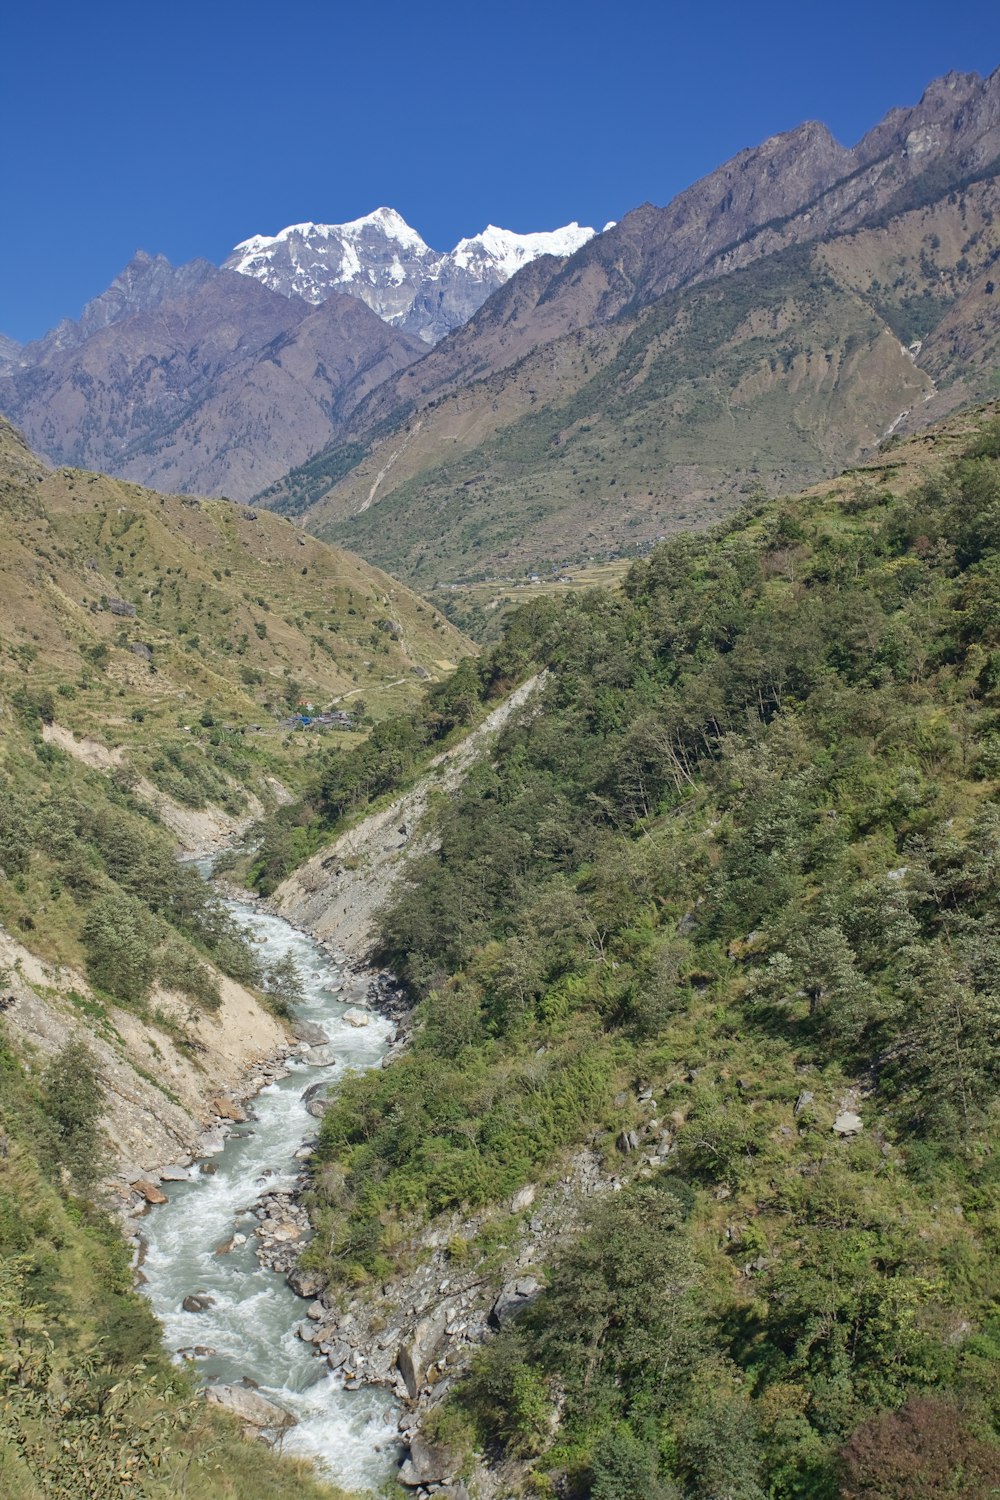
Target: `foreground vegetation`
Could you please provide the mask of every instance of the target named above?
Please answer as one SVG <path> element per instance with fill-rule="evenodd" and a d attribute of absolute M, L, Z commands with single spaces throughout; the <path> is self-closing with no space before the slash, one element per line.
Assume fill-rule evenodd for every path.
<path fill-rule="evenodd" d="M 1000 1174 L 994 1143 L 998 1109 L 1000 794 L 1000 424 L 966 440 L 964 453 L 902 498 L 862 478 L 824 495 L 751 507 L 711 535 L 671 540 L 628 574 L 622 590 L 529 604 L 511 625 L 517 663 L 550 669 L 544 696 L 437 816 L 440 847 L 413 867 L 408 888 L 383 915 L 379 957 L 403 974 L 420 999 L 413 1048 L 390 1069 L 349 1080 L 323 1119 L 312 1257 L 335 1280 L 382 1279 L 408 1257 L 411 1233 L 430 1217 L 490 1208 L 522 1184 L 560 1174 L 570 1151 L 590 1142 L 627 1186 L 594 1201 L 582 1237 L 547 1269 L 548 1289 L 492 1343 L 436 1420 L 439 1438 L 520 1460 L 525 1491 L 620 1500 L 984 1496 L 997 1492 Z M 515 1240 L 518 1222 L 494 1210 L 481 1245 L 454 1247 L 465 1258 Z M 489 680 L 490 653 L 465 671 Z"/>

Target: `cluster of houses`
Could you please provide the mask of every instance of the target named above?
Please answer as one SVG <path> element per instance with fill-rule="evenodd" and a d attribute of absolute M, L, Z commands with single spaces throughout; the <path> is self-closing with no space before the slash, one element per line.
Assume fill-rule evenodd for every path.
<path fill-rule="evenodd" d="M 351 713 L 340 710 L 332 710 L 314 713 L 311 704 L 299 705 L 300 711 L 280 721 L 280 727 L 290 729 L 331 728 L 343 730 L 350 730 L 356 728 L 356 721 Z"/>

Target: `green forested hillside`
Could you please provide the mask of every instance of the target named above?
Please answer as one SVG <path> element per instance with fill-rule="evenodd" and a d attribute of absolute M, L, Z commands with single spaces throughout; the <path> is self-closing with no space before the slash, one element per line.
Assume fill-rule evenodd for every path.
<path fill-rule="evenodd" d="M 520 1229 L 501 1202 L 522 1184 L 559 1176 L 572 1148 L 589 1141 L 626 1186 L 592 1202 L 583 1236 L 547 1268 L 548 1289 L 488 1346 L 437 1420 L 438 1436 L 520 1461 L 525 1492 L 616 1500 L 984 1496 L 997 1493 L 1000 1181 L 996 1151 L 1000 1026 L 1000 429 L 995 420 L 964 440 L 964 451 L 902 498 L 865 476 L 805 498 L 750 507 L 714 533 L 671 540 L 628 574 L 623 590 L 534 603 L 515 617 L 519 653 L 550 670 L 543 696 L 439 814 L 440 847 L 413 866 L 409 888 L 382 917 L 381 954 L 420 996 L 414 1045 L 392 1068 L 349 1080 L 324 1118 L 315 1194 L 319 1232 L 309 1255 L 336 1280 L 383 1280 L 408 1260 L 411 1232 L 431 1216 L 497 1204 L 479 1242 L 453 1251 L 490 1260 Z"/>
<path fill-rule="evenodd" d="M 24 1043 L 23 1032 L 5 1026 L 5 1012 L 17 1005 L 18 974 L 0 964 L 0 1492 L 6 1500 L 255 1500 L 330 1500 L 336 1493 L 315 1481 L 308 1466 L 286 1462 L 241 1438 L 239 1425 L 202 1401 L 196 1384 L 167 1359 L 158 1323 L 134 1287 L 131 1252 L 97 1182 L 116 1163 L 101 1126 L 105 1097 L 87 1038 L 115 1043 L 118 1005 L 151 1020 L 157 982 L 186 995 L 195 1011 L 219 1006 L 218 968 L 257 986 L 268 982 L 257 957 L 200 877 L 176 860 L 173 843 L 133 796 L 126 779 L 109 780 L 45 742 L 28 692 L 9 711 L 0 747 L 0 932 L 86 977 L 67 997 L 67 1043 L 54 1058 Z M 185 1021 L 158 1009 L 155 1022 L 194 1056 L 197 1046 Z M 161 1080 L 164 1102 L 174 1096 Z"/>

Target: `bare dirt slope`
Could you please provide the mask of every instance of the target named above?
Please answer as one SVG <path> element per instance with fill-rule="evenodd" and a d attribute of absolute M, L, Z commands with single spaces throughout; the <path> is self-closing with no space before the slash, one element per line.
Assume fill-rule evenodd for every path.
<path fill-rule="evenodd" d="M 421 781 L 385 808 L 363 819 L 310 859 L 279 886 L 272 899 L 274 910 L 319 939 L 331 941 L 354 956 L 366 955 L 373 939 L 373 917 L 390 897 L 412 861 L 432 847 L 432 836 L 422 828 L 432 793 L 453 790 L 506 722 L 532 698 L 542 684 L 544 673 L 527 680 L 482 722 L 458 747 L 434 759 Z"/>

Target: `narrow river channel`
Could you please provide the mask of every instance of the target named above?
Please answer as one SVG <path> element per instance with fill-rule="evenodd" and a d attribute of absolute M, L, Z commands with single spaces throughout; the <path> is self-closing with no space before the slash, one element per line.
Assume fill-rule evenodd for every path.
<path fill-rule="evenodd" d="M 308 1306 L 287 1287 L 284 1277 L 261 1267 L 256 1259 L 253 1208 L 262 1193 L 290 1188 L 303 1164 L 294 1153 L 315 1137 L 319 1122 L 308 1113 L 301 1095 L 312 1083 L 337 1081 L 348 1070 L 376 1066 L 386 1051 L 393 1026 L 372 1011 L 368 1025 L 357 1029 L 341 1019 L 349 1004 L 339 994 L 343 976 L 324 950 L 279 917 L 232 899 L 226 903 L 269 964 L 291 953 L 302 975 L 305 997 L 298 1016 L 320 1027 L 329 1038 L 335 1058 L 334 1064 L 315 1068 L 291 1059 L 289 1076 L 266 1087 L 251 1104 L 252 1120 L 234 1129 L 210 1176 L 192 1167 L 189 1181 L 163 1185 L 170 1202 L 150 1212 L 143 1227 L 149 1247 L 144 1264 L 145 1290 L 164 1328 L 168 1349 L 206 1348 L 196 1364 L 206 1382 L 233 1382 L 247 1376 L 299 1419 L 284 1437 L 283 1452 L 311 1456 L 330 1479 L 346 1488 L 378 1488 L 398 1465 L 397 1408 L 388 1394 L 370 1389 L 348 1391 L 296 1331 Z M 206 1293 L 215 1303 L 199 1312 L 184 1312 L 181 1302 L 192 1293 Z M 236 1232 L 247 1234 L 247 1243 L 224 1255 L 215 1251 Z"/>

